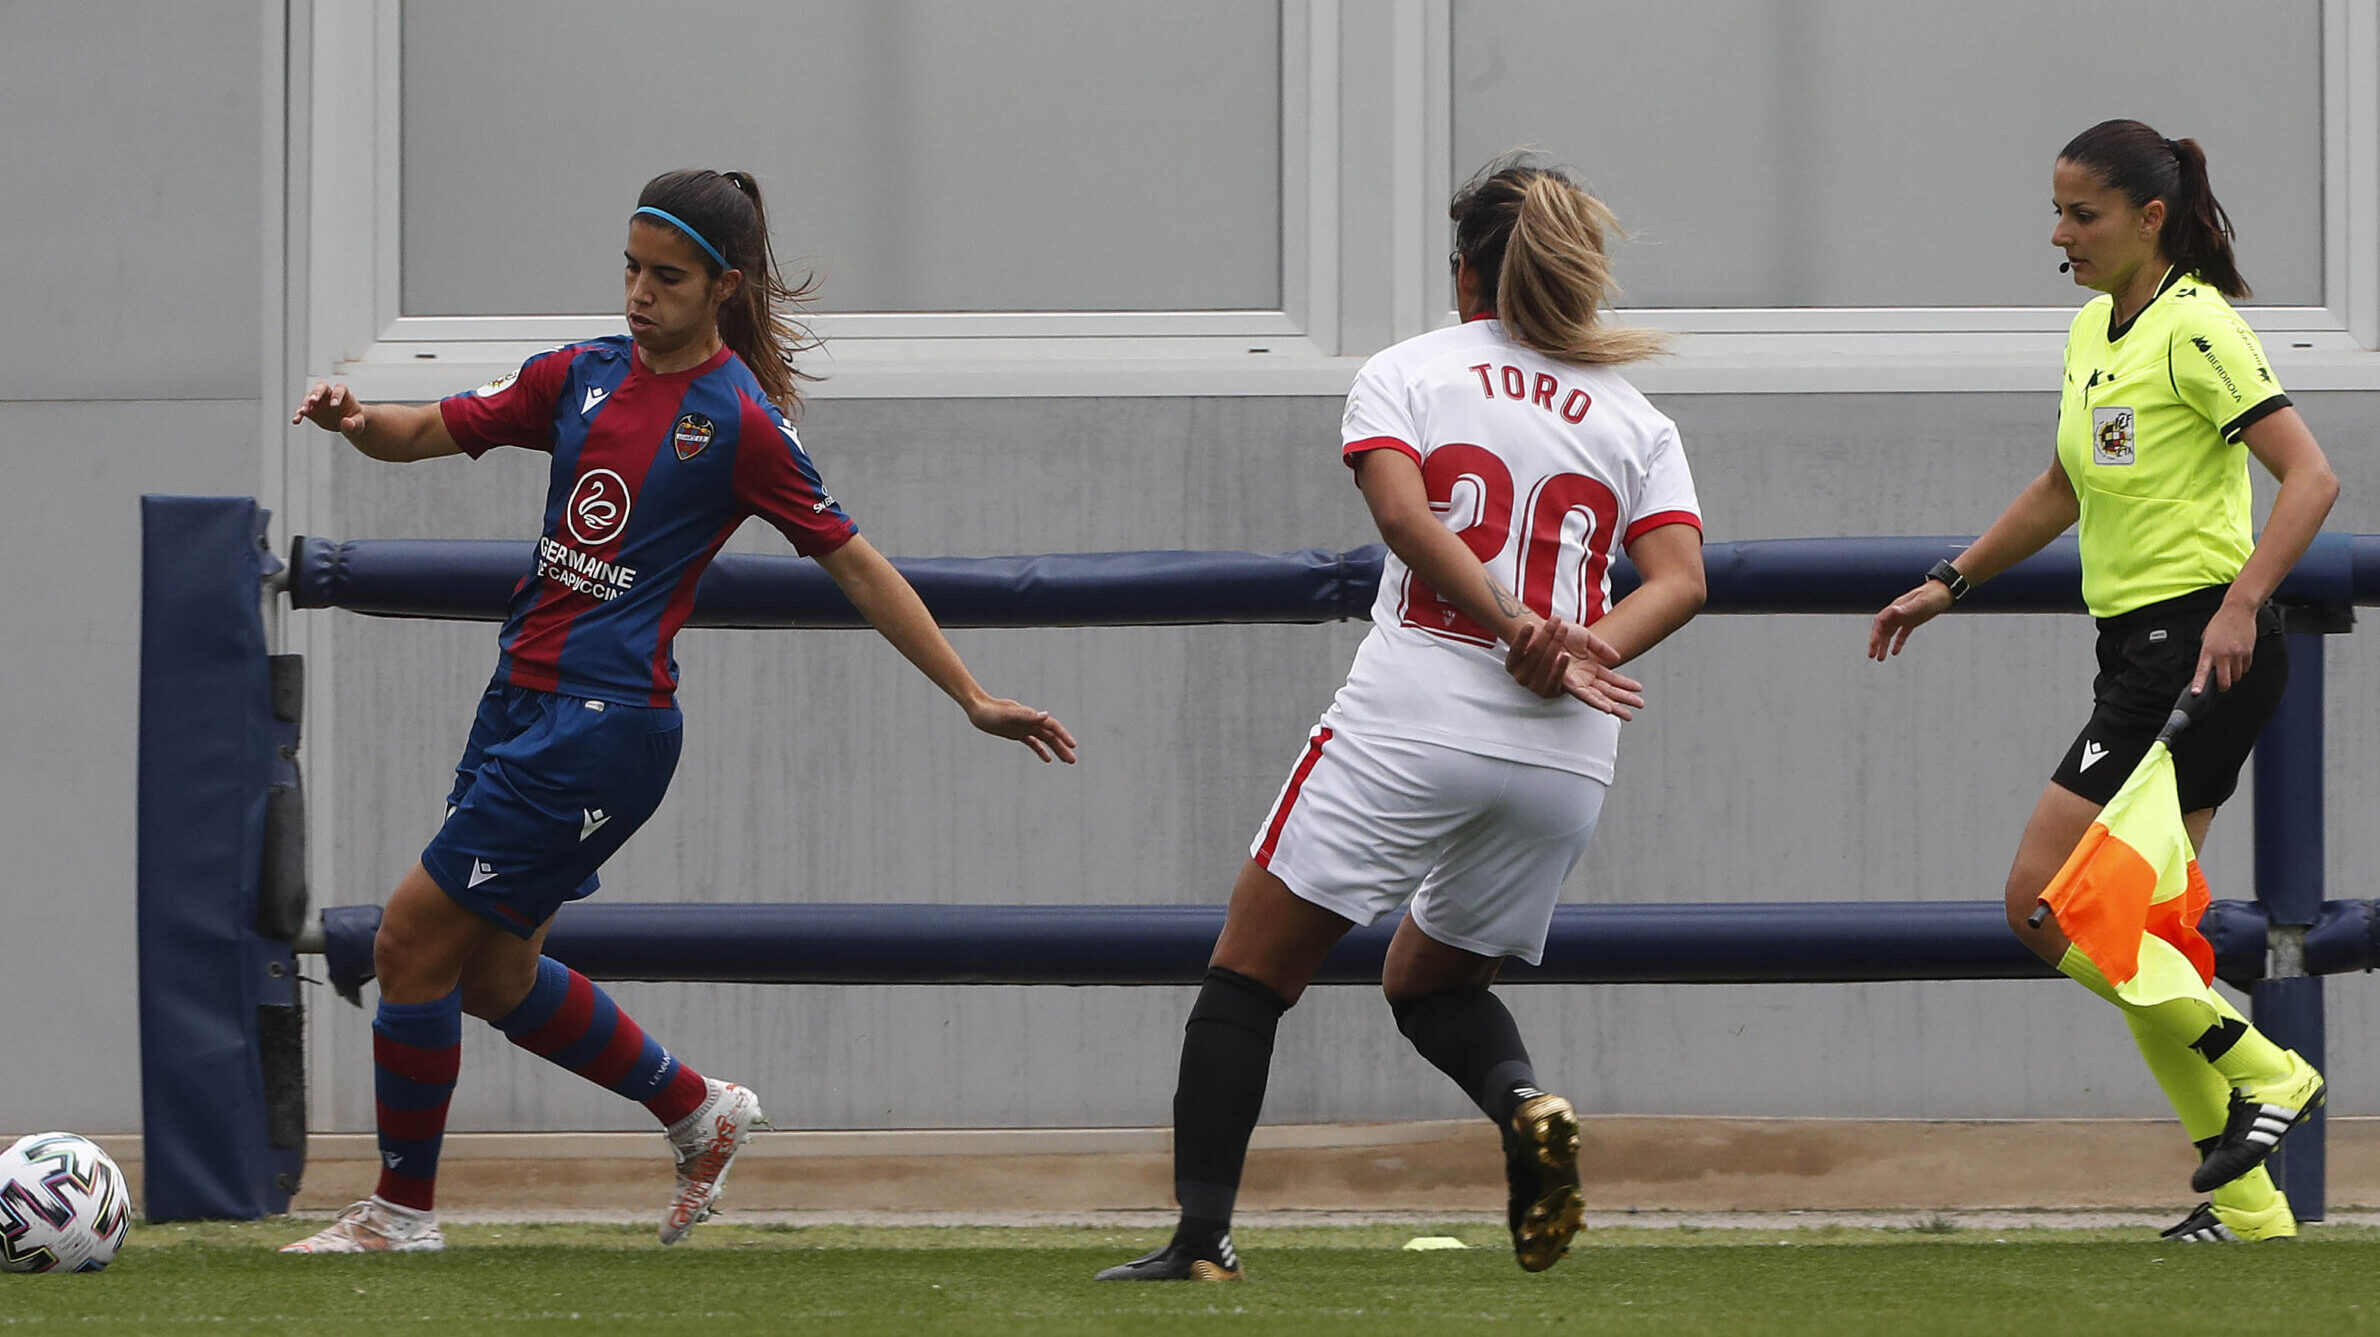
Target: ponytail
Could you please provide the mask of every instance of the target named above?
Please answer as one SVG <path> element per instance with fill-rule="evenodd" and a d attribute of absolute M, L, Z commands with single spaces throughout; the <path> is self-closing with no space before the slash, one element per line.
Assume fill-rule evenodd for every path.
<path fill-rule="evenodd" d="M 739 290 L 720 307 L 720 338 L 750 369 L 766 395 L 790 418 L 799 417 L 802 403 L 799 381 L 819 379 L 796 368 L 795 355 L 819 346 L 819 341 L 792 313 L 816 291 L 814 276 L 805 272 L 798 287 L 786 284 L 774 258 L 760 188 L 750 173 L 682 169 L 654 178 L 641 192 L 637 205 L 662 210 L 688 223 L 744 277 Z M 705 257 L 714 278 L 724 271 Z"/>
<path fill-rule="evenodd" d="M 2187 272 L 2197 275 L 2230 299 L 2244 299 L 2253 293 L 2239 272 L 2232 248 L 2233 229 L 2227 214 L 2212 193 L 2204 151 L 2195 139 L 2186 139 L 2169 142 L 2176 157 L 2178 176 L 2176 197 L 2170 201 L 2159 241 L 2170 259 Z"/>
<path fill-rule="evenodd" d="M 2181 272 L 2193 274 L 2232 300 L 2246 299 L 2253 293 L 2238 268 L 2232 245 L 2234 231 L 2226 212 L 2212 193 L 2204 150 L 2194 139 L 2169 140 L 2139 121 L 2121 119 L 2102 122 L 2074 137 L 2058 156 L 2093 171 L 2108 188 L 2121 192 L 2136 210 L 2157 199 L 2166 204 L 2166 215 L 2159 234 L 2159 249 Z"/>
<path fill-rule="evenodd" d="M 1449 212 L 1456 225 L 1456 249 L 1477 277 L 1481 306 L 1494 312 L 1517 342 L 1559 360 L 1591 366 L 1632 362 L 1665 350 L 1668 339 L 1665 331 L 1609 326 L 1602 317 L 1620 292 L 1610 273 L 1606 236 L 1620 233 L 1615 215 L 1560 168 L 1539 165 L 1517 150 L 1490 163 L 1455 195 Z"/>

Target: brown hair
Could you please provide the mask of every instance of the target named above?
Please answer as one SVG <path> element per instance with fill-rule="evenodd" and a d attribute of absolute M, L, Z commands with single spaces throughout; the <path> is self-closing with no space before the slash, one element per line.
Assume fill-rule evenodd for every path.
<path fill-rule="evenodd" d="M 799 417 L 802 401 L 798 381 L 819 379 L 797 369 L 794 355 L 820 345 L 813 333 L 789 312 L 815 293 L 814 275 L 804 272 L 799 286 L 789 286 L 779 272 L 771 245 L 759 186 L 748 172 L 692 169 L 664 173 L 645 185 L 636 206 L 657 208 L 684 220 L 744 275 L 741 287 L 720 309 L 720 338 L 748 365 L 766 395 L 790 417 Z M 714 277 L 725 271 L 706 253 L 703 261 Z"/>
<path fill-rule="evenodd" d="M 1621 234 L 1614 214 L 1562 168 L 1538 163 L 1527 150 L 1514 150 L 1492 161 L 1455 193 L 1448 212 L 1455 225 L 1456 252 L 1477 277 L 1480 304 L 1496 315 L 1518 342 L 1560 360 L 1588 365 L 1628 363 L 1666 350 L 1666 332 L 1607 325 L 1602 315 L 1621 292 L 1610 276 L 1606 234 Z"/>
<path fill-rule="evenodd" d="M 2106 186 L 2123 194 L 2136 210 L 2153 200 L 2164 200 L 2168 209 L 2159 234 L 2159 247 L 2164 256 L 2185 273 L 2194 274 L 2234 301 L 2253 295 L 2237 266 L 2231 243 L 2234 232 L 2226 213 L 2211 191 L 2204 151 L 2194 139 L 2170 140 L 2137 120 L 2106 120 L 2074 137 L 2058 156 L 2094 172 Z"/>

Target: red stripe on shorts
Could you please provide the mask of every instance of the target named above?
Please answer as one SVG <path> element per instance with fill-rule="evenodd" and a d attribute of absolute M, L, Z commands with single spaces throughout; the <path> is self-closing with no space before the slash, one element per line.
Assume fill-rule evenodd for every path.
<path fill-rule="evenodd" d="M 1307 751 L 1296 768 L 1277 806 L 1263 842 L 1253 857 L 1260 866 L 1269 868 L 1278 840 L 1303 785 L 1320 758 L 1324 745 L 1334 736 L 1331 729 L 1322 726 L 1313 734 Z"/>

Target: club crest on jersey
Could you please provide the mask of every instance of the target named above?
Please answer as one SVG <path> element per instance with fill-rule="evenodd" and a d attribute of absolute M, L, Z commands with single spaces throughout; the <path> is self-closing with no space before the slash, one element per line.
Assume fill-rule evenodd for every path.
<path fill-rule="evenodd" d="M 572 492 L 565 508 L 565 521 L 572 535 L 582 543 L 599 547 L 617 537 L 627 522 L 631 504 L 629 491 L 622 476 L 609 469 L 594 469 L 582 475 Z"/>
<path fill-rule="evenodd" d="M 2093 408 L 2093 463 L 2105 466 L 2131 466 L 2136 462 L 2134 411 L 2129 407 L 2105 406 Z"/>
<path fill-rule="evenodd" d="M 679 460 L 690 460 L 705 449 L 715 435 L 715 425 L 712 420 L 702 414 L 686 413 L 677 420 L 672 431 L 672 442 Z"/>

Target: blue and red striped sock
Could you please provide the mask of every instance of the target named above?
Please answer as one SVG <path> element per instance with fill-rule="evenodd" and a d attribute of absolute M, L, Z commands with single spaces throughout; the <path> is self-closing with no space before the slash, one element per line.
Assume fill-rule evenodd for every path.
<path fill-rule="evenodd" d="M 438 1161 L 450 1102 L 459 1069 L 461 1008 L 459 989 L 437 1000 L 416 1004 L 380 1002 L 373 1025 L 378 1144 L 383 1162 L 376 1195 L 391 1203 L 427 1212 L 432 1209 Z"/>
<path fill-rule="evenodd" d="M 679 1123 L 701 1107 L 708 1090 L 703 1076 L 674 1058 L 592 982 L 550 957 L 542 957 L 533 989 L 514 1010 L 493 1022 L 512 1042 L 623 1096 L 642 1103 L 666 1127 Z"/>

